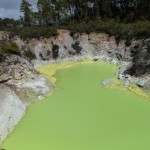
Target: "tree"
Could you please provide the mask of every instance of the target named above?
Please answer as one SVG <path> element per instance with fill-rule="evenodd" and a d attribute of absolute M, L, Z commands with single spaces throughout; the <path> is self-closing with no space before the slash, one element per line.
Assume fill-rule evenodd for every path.
<path fill-rule="evenodd" d="M 134 4 L 137 16 L 142 16 L 145 17 L 143 16 L 149 17 L 150 15 L 150 0 L 134 0 L 133 4 L 134 2 Z"/>
<path fill-rule="evenodd" d="M 38 0 L 37 4 L 38 12 L 38 16 L 40 24 L 49 24 L 53 23 L 55 16 L 55 6 L 52 1 L 53 0 Z"/>
<path fill-rule="evenodd" d="M 54 17 L 55 23 L 61 23 L 67 18 L 69 13 L 68 14 L 69 10 L 69 6 L 67 2 L 67 0 L 52 0 L 52 3 L 54 7 L 55 11 L 55 17 L 54 15 L 55 19 Z"/>
<path fill-rule="evenodd" d="M 32 5 L 26 0 L 22 0 L 20 8 L 20 12 L 22 12 L 24 16 L 23 17 L 24 25 L 27 26 L 31 26 L 32 20 Z"/>

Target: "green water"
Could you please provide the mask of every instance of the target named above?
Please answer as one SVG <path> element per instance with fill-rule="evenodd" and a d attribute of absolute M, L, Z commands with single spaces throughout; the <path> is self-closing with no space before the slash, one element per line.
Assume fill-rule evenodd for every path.
<path fill-rule="evenodd" d="M 98 63 L 93 63 L 91 64 L 84 64 L 57 71 L 56 76 L 58 78 L 57 85 L 62 90 L 60 90 L 45 100 L 37 103 L 29 107 L 26 115 L 19 124 L 11 135 L 7 138 L 3 144 L 3 147 L 7 150 L 150 150 L 150 102 L 147 100 L 131 93 L 115 89 L 106 89 L 100 84 L 103 79 L 111 77 L 118 68 L 108 64 Z"/>

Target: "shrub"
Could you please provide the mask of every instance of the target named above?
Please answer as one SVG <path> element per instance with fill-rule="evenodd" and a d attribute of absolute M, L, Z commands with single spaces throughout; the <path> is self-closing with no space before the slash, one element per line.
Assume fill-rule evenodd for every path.
<path fill-rule="evenodd" d="M 125 44 L 127 45 L 125 46 L 130 46 L 131 44 L 131 40 L 126 40 Z"/>
<path fill-rule="evenodd" d="M 52 46 L 52 55 L 55 60 L 58 56 L 59 52 L 59 46 L 55 44 L 53 45 Z"/>
<path fill-rule="evenodd" d="M 36 59 L 36 57 L 34 53 L 32 51 L 28 50 L 24 52 L 24 56 L 30 59 L 31 60 Z"/>
<path fill-rule="evenodd" d="M 82 47 L 78 45 L 80 44 L 77 42 L 74 43 L 76 44 L 72 44 L 72 48 L 77 51 L 76 52 L 76 53 L 80 53 L 82 49 Z"/>
<path fill-rule="evenodd" d="M 25 39 L 36 38 L 45 37 L 49 38 L 51 36 L 55 36 L 57 33 L 57 31 L 55 27 L 49 26 L 33 26 L 29 27 L 23 27 L 14 29 L 14 31 L 13 31 L 15 35 L 19 35 L 21 38 Z"/>
<path fill-rule="evenodd" d="M 20 55 L 20 51 L 15 43 L 11 41 L 10 41 L 8 42 L 7 42 L 1 45 L 1 49 L 3 53 L 9 53 L 13 54 Z"/>
<path fill-rule="evenodd" d="M 0 54 L 0 63 L 4 62 L 6 57 L 2 54 Z"/>
<path fill-rule="evenodd" d="M 35 25 L 30 27 L 22 27 L 14 28 L 13 30 L 8 28 L 5 30 L 13 32 L 12 35 L 18 35 L 22 38 L 26 39 L 29 38 L 35 38 L 46 37 L 48 38 L 52 36 L 56 36 L 57 34 L 57 29 L 67 29 L 71 31 L 71 35 L 78 32 L 78 33 L 82 33 L 101 32 L 109 34 L 110 36 L 114 35 L 117 39 L 121 40 L 122 39 L 126 40 L 126 39 L 130 40 L 134 38 L 145 38 L 150 37 L 150 21 L 146 20 L 129 23 L 120 22 L 116 20 L 112 19 L 107 20 L 109 19 L 104 20 L 100 19 L 101 20 L 91 20 L 87 22 L 83 21 L 81 22 L 77 21 L 73 21 L 70 23 L 64 25 L 46 26 L 39 26 Z M 128 22 L 130 21 L 125 21 Z"/>

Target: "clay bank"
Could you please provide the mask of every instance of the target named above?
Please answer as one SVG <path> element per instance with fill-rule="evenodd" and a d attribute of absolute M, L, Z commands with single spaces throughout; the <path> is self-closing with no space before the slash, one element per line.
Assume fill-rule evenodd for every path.
<path fill-rule="evenodd" d="M 122 66 L 117 74 L 119 79 L 123 80 L 125 85 L 136 84 L 141 87 L 148 92 L 149 90 L 150 79 L 148 74 L 150 61 L 145 62 L 145 58 L 150 47 L 149 43 L 150 43 L 149 39 L 132 40 L 130 44 L 126 44 L 126 41 L 121 41 L 118 43 L 115 38 L 106 34 L 102 33 L 93 33 L 89 34 L 83 33 L 77 33 L 73 35 L 70 34 L 70 31 L 66 30 L 58 30 L 58 36 L 46 38 L 42 37 L 38 39 L 30 39 L 22 40 L 19 36 L 11 37 L 9 32 L 0 31 L 0 50 L 14 51 L 17 46 L 17 53 L 19 50 L 19 55 L 10 53 L 5 54 L 0 56 L 1 61 L 0 66 L 0 142 L 2 142 L 8 135 L 18 123 L 25 113 L 27 106 L 35 102 L 44 98 L 48 94 L 52 92 L 55 88 L 54 81 L 51 77 L 52 73 L 49 78 L 41 76 L 38 71 L 36 71 L 39 66 L 50 63 L 55 64 L 59 62 L 70 61 L 78 62 L 85 59 L 89 59 L 93 61 L 100 59 L 104 60 L 109 63 Z M 141 68 L 142 62 L 145 67 Z M 147 72 L 144 72 L 145 68 L 146 67 Z M 53 69 L 57 68 L 55 65 Z"/>

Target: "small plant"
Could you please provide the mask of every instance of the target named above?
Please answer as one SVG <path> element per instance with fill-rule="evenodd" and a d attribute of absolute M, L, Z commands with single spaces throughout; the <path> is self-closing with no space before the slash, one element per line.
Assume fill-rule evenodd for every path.
<path fill-rule="evenodd" d="M 28 50 L 24 52 L 24 56 L 30 59 L 31 60 L 36 59 L 36 57 L 34 53 L 32 51 Z"/>
<path fill-rule="evenodd" d="M 79 46 L 79 42 L 75 42 L 75 44 L 72 44 L 72 48 L 77 51 L 75 52 L 79 54 L 81 52 L 82 48 L 83 47 Z"/>
<path fill-rule="evenodd" d="M 126 40 L 125 45 L 126 43 L 127 48 L 128 47 L 131 45 L 131 40 Z"/>
<path fill-rule="evenodd" d="M 0 54 L 0 63 L 4 62 L 6 58 L 3 54 Z"/>
<path fill-rule="evenodd" d="M 52 46 L 52 55 L 55 60 L 58 56 L 59 52 L 59 46 L 55 44 L 53 45 Z"/>
<path fill-rule="evenodd" d="M 8 42 L 7 42 L 3 44 L 2 43 L 1 49 L 3 52 L 4 53 L 9 53 L 13 54 L 20 55 L 20 50 L 19 50 L 17 45 L 15 45 L 17 44 L 11 41 L 10 41 Z"/>

